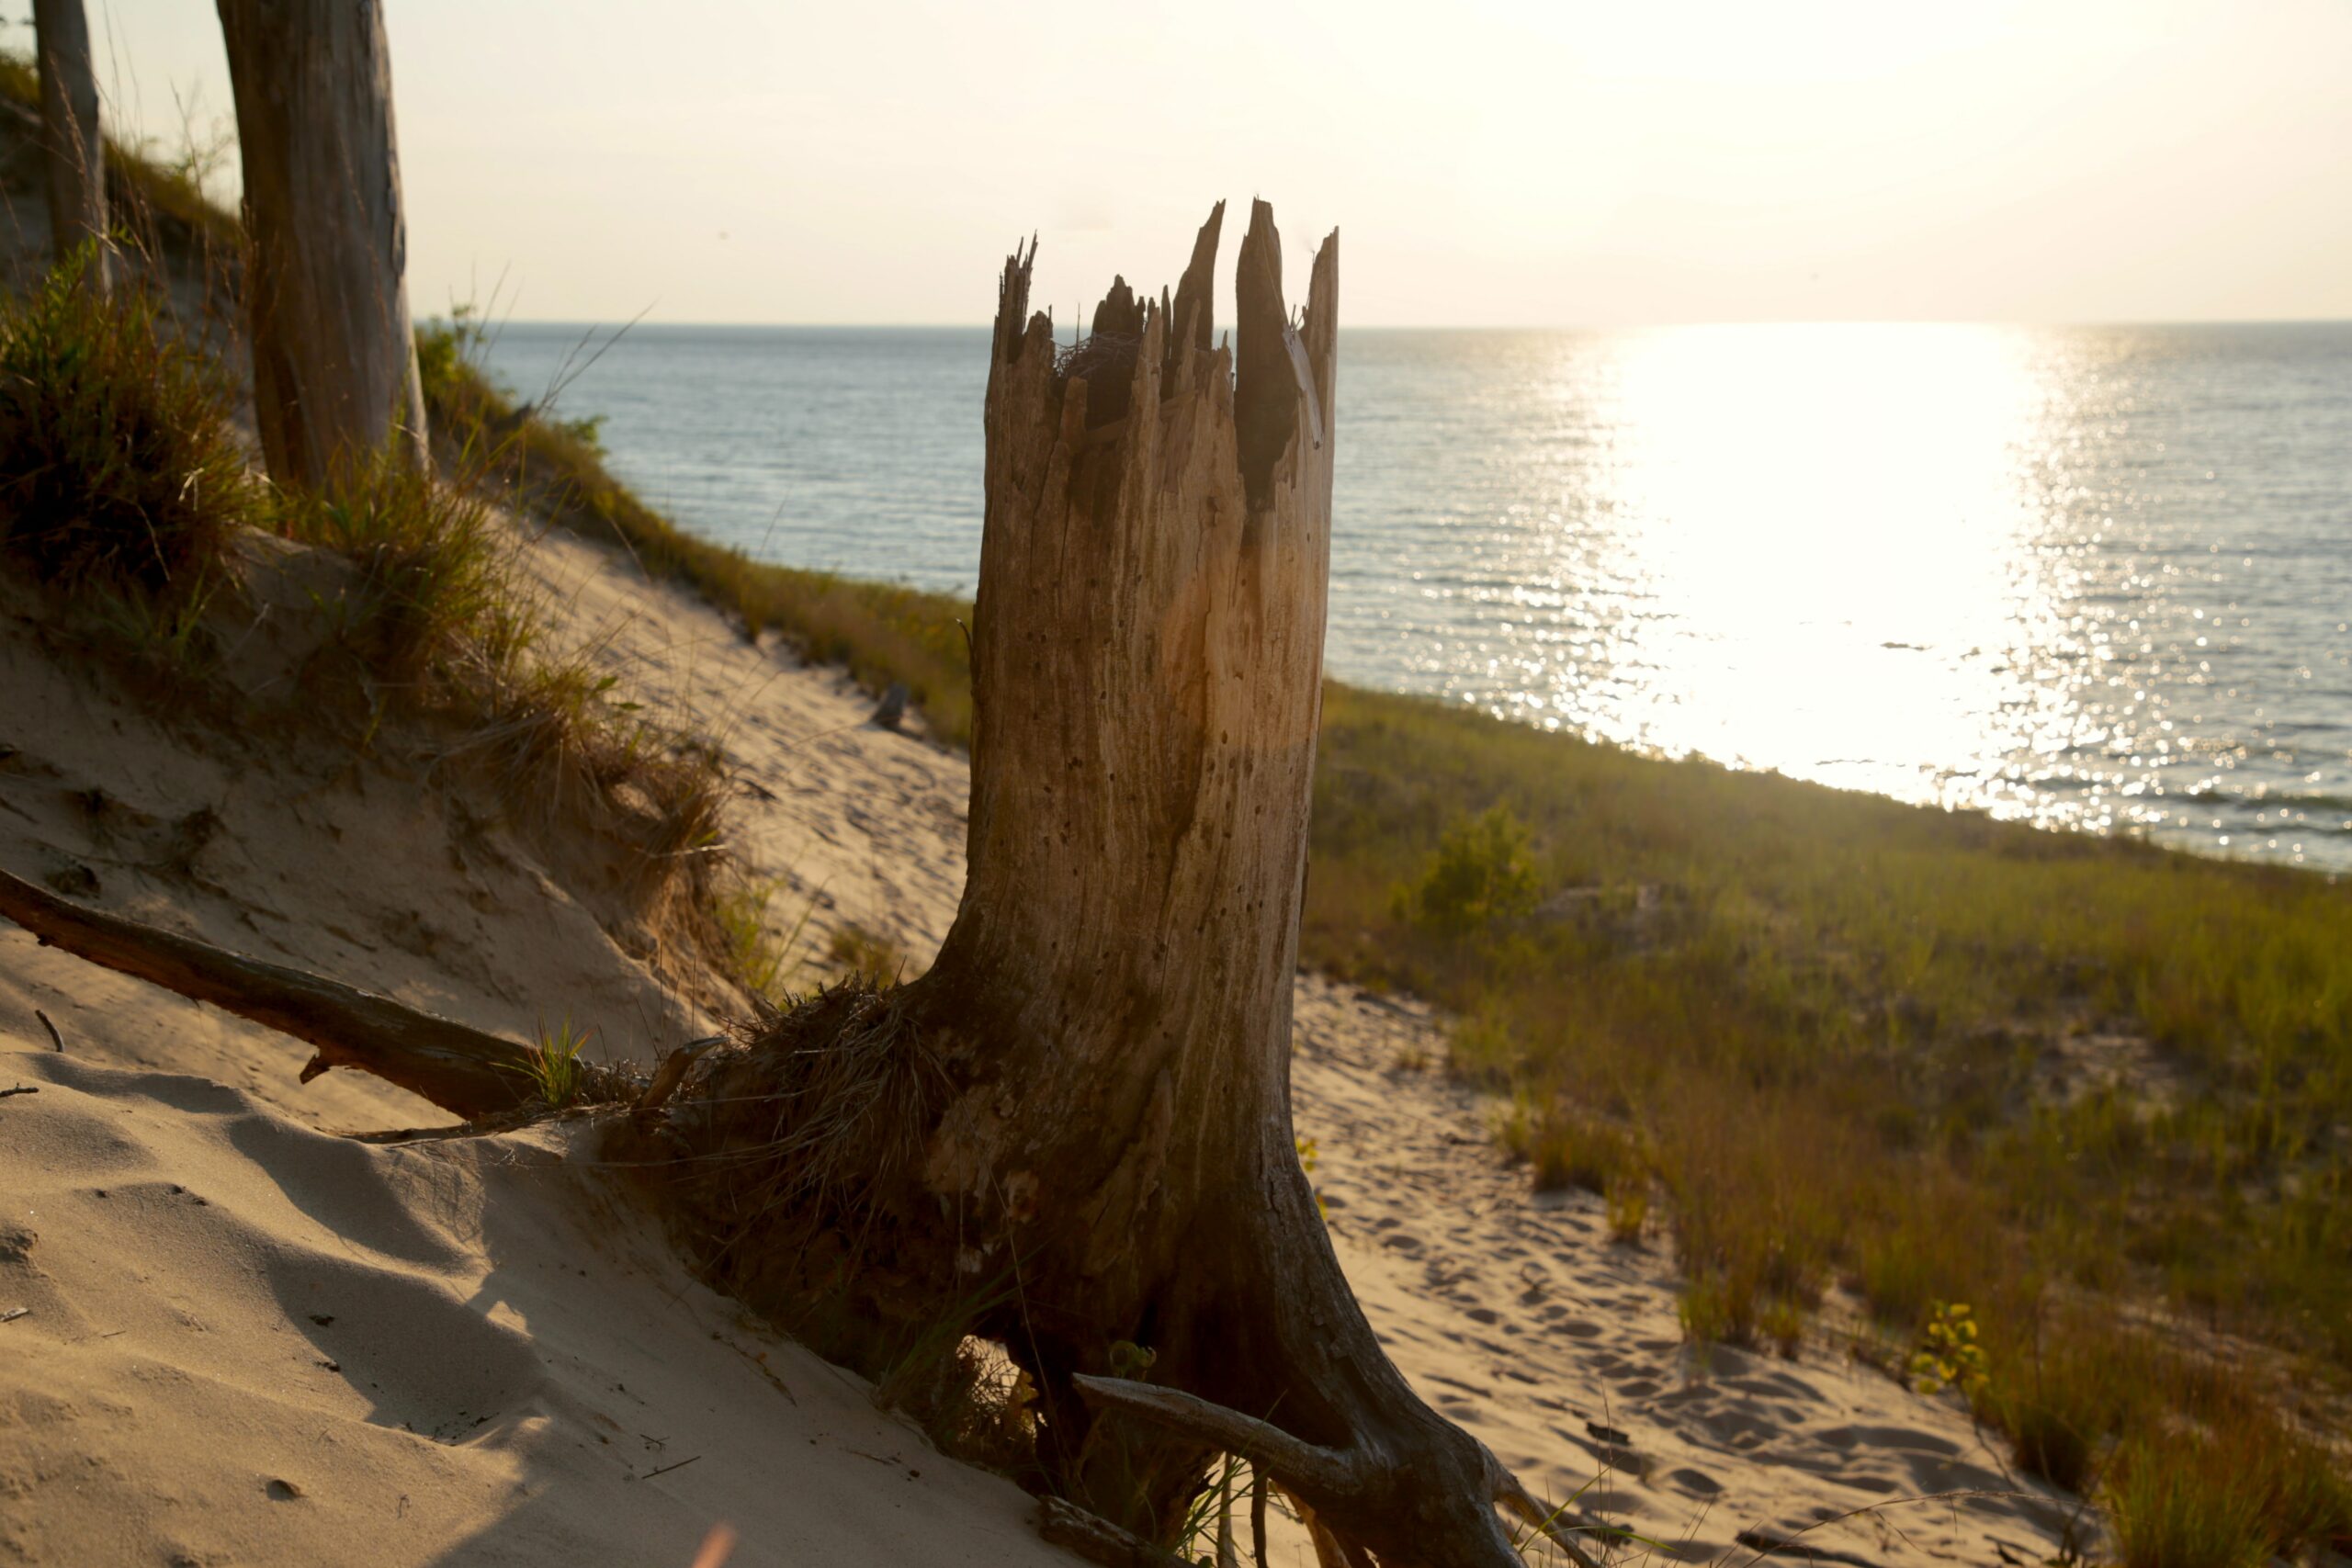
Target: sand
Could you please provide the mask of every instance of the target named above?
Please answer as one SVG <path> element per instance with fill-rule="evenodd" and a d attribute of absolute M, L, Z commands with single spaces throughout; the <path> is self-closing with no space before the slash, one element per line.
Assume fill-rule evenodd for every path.
<path fill-rule="evenodd" d="M 0 1326 L 0 1561 L 40 1562 L 688 1563 L 714 1525 L 739 1531 L 735 1563 L 1069 1562 L 1034 1537 L 1029 1501 L 1006 1482 L 943 1460 L 865 1391 L 693 1281 L 573 1124 L 515 1137 L 376 1146 L 336 1134 L 447 1120 L 378 1081 L 343 1071 L 299 1087 L 296 1042 L 49 951 L 0 928 L 0 1085 L 39 1089 L 0 1100 L 0 1310 L 31 1309 Z M 1679 1560 L 1745 1563 L 1757 1530 L 1872 1564 L 2047 1557 L 2071 1504 L 2009 1476 L 1953 1402 L 1917 1396 L 1825 1335 L 1792 1360 L 1682 1344 L 1668 1241 L 1612 1245 L 1593 1197 L 1537 1197 L 1493 1150 L 1479 1097 L 1444 1077 L 1442 1021 L 1420 1008 L 1300 977 L 1294 1105 L 1342 1259 L 1374 1325 L 1413 1382 L 1541 1492 L 1633 1529 Z M 40 630 L 29 599 L 0 593 L 0 864 L 100 904 L 512 1032 L 565 1015 L 596 1028 L 595 1051 L 642 1056 L 708 1028 L 708 1009 L 663 981 L 642 934 L 581 893 L 488 801 L 448 776 L 220 733 L 122 697 Z M 920 734 L 883 731 L 845 680 L 742 638 L 697 602 L 575 538 L 546 537 L 526 557 L 561 626 L 645 692 L 721 737 L 741 785 L 732 848 L 780 931 L 802 921 L 799 979 L 818 978 L 830 932 L 851 921 L 927 960 L 961 894 L 966 764 Z M 2021 1495 L 1905 1504 L 1956 1490 Z"/>

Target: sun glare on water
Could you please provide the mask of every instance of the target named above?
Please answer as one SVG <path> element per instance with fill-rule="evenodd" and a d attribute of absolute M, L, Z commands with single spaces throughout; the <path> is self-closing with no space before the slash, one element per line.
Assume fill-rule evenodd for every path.
<path fill-rule="evenodd" d="M 2023 620 L 2043 615 L 2036 562 L 2018 533 L 2014 455 L 2030 437 L 2039 397 L 2019 342 L 1996 328 L 1846 325 L 1682 329 L 1632 338 L 1602 389 L 1615 448 L 1600 475 L 1599 512 L 1624 525 L 1613 542 L 1634 596 L 1647 604 L 1645 636 L 1626 653 L 1639 693 L 1616 717 L 1640 743 L 1896 794 L 1917 795 L 1922 767 L 2010 750 L 2025 694 L 2000 658 Z"/>
<path fill-rule="evenodd" d="M 2140 329 L 2046 329 L 1936 324 L 1709 325 L 1632 333 L 1493 334 L 1478 340 L 1398 339 L 1355 384 L 1370 431 L 1342 495 L 1381 499 L 1395 519 L 1354 536 L 1340 564 L 1333 660 L 1342 673 L 1450 695 L 1544 728 L 1893 795 L 2095 829 L 2135 825 L 2300 860 L 2309 834 L 2342 837 L 2326 665 L 2342 662 L 2328 561 L 2290 566 L 2310 545 L 2291 463 L 2252 496 L 2238 438 L 2195 434 L 2205 415 L 2179 405 L 2175 359 L 2196 345 Z M 1446 414 L 1436 429 L 1383 408 L 1385 378 L 1411 378 Z M 2292 422 L 2335 419 L 2316 380 Z"/>

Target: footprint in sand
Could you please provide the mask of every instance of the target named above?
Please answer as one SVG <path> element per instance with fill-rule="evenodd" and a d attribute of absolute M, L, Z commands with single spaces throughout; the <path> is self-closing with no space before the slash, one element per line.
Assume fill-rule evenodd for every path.
<path fill-rule="evenodd" d="M 1721 1483 L 1701 1471 L 1688 1467 L 1682 1467 L 1669 1472 L 1663 1478 L 1668 1484 L 1694 1497 L 1702 1499 L 1711 1499 L 1720 1495 L 1724 1489 Z"/>

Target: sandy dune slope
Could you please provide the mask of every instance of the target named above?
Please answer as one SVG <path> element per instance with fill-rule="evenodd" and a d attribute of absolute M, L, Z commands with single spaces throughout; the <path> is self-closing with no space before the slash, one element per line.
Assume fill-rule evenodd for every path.
<path fill-rule="evenodd" d="M 40 1090 L 0 1100 L 0 1307 L 32 1311 L 0 1326 L 0 1562 L 685 1563 L 714 1523 L 741 1530 L 738 1563 L 1068 1562 L 1036 1542 L 1013 1487 L 941 1460 L 844 1375 L 762 1332 L 688 1278 L 614 1184 L 548 1128 L 530 1137 L 378 1147 L 322 1132 L 443 1120 L 397 1090 L 345 1072 L 298 1088 L 300 1045 L 46 950 L 0 929 L 0 1082 Z M 1744 1562 L 1743 1530 L 1790 1536 L 1825 1517 L 1926 1494 L 2012 1486 L 1957 1409 L 1914 1394 L 1825 1344 L 1791 1363 L 1724 1352 L 1702 1370 L 1679 1343 L 1667 1245 L 1610 1246 L 1594 1200 L 1538 1200 L 1489 1150 L 1476 1098 L 1442 1076 L 1441 1039 L 1424 1012 L 1302 978 L 1294 1100 L 1343 1258 L 1374 1325 L 1416 1385 L 1544 1491 L 1639 1530 L 1684 1560 Z M 518 1033 L 563 1013 L 595 1025 L 602 1048 L 641 1055 L 705 1027 L 485 804 L 444 783 L 178 728 L 68 669 L 17 603 L 0 615 L 0 864 L 108 906 Z M 960 758 L 865 723 L 868 704 L 833 673 L 801 670 L 598 548 L 551 536 L 529 558 L 572 634 L 722 739 L 742 784 L 736 850 L 753 877 L 780 879 L 772 922 L 811 915 L 803 945 L 852 919 L 925 959 L 944 934 L 961 890 L 966 772 Z M 1814 1548 L 1887 1565 L 2046 1555 L 2064 1508 L 2041 1496 L 1878 1507 L 1807 1534 Z M 51 1050 L 35 1008 L 60 1024 L 68 1049 Z"/>
<path fill-rule="evenodd" d="M 244 1093 L 193 1076 L 103 1067 L 15 1036 L 0 1046 L 0 1077 L 40 1089 L 0 1104 L 0 1298 L 28 1308 L 0 1349 L 0 1557 L 38 1563 L 684 1563 L 720 1520 L 741 1532 L 738 1564 L 1066 1562 L 1035 1540 L 1028 1500 L 1006 1482 L 937 1460 L 916 1433 L 876 1411 L 858 1382 L 741 1321 L 731 1303 L 684 1280 L 664 1244 L 605 1181 L 567 1161 L 557 1135 L 376 1148 L 295 1125 Z"/>

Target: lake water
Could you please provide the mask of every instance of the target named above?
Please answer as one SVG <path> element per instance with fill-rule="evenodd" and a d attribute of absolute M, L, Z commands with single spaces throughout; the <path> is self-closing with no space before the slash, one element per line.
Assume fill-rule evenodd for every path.
<path fill-rule="evenodd" d="M 2052 825 L 2141 829 L 2182 847 L 2352 870 L 2352 324 L 2070 328 L 1864 325 L 1699 327 L 1634 333 L 1351 331 L 1341 337 L 1329 669 L 1360 684 L 1438 694 L 1531 724 L 1921 801 L 1977 807 Z M 600 415 L 616 469 L 684 525 L 769 559 L 970 592 L 979 552 L 985 329 L 638 328 L 563 387 L 561 412 Z M 492 370 L 527 398 L 579 367 L 582 328 L 506 325 L 489 351 Z"/>

